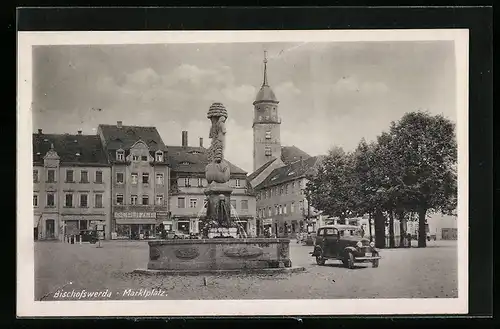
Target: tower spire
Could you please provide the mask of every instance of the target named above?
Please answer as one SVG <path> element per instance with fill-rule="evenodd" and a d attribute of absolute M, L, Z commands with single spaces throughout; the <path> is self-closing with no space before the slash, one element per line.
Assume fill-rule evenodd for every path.
<path fill-rule="evenodd" d="M 267 51 L 264 51 L 264 61 L 263 59 L 264 66 L 264 70 L 263 85 L 261 86 L 268 86 L 267 73 Z"/>

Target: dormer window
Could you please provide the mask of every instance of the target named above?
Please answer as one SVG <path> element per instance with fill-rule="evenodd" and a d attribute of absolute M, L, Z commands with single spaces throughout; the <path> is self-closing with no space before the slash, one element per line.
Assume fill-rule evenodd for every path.
<path fill-rule="evenodd" d="M 159 151 L 157 151 L 155 155 L 155 161 L 158 162 L 163 162 L 163 152 Z"/>
<path fill-rule="evenodd" d="M 266 131 L 265 136 L 266 139 L 271 139 L 271 132 L 270 131 Z"/>
<path fill-rule="evenodd" d="M 196 150 L 194 150 L 188 153 L 195 155 L 200 154 L 201 154 L 201 152 Z"/>
<path fill-rule="evenodd" d="M 118 161 L 124 161 L 124 153 L 126 153 L 122 150 L 118 150 L 116 153 L 116 157 Z"/>
<path fill-rule="evenodd" d="M 135 161 L 139 161 L 139 156 L 137 155 L 132 155 L 132 160 Z"/>
<path fill-rule="evenodd" d="M 190 165 L 191 163 L 187 161 L 184 161 L 179 164 L 183 165 Z"/>
<path fill-rule="evenodd" d="M 148 156 L 141 156 L 141 160 L 144 161 L 148 161 Z"/>

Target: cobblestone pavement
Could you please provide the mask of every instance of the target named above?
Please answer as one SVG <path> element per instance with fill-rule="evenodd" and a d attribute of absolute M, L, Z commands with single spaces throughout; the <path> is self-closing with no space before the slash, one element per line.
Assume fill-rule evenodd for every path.
<path fill-rule="evenodd" d="M 57 242 L 35 242 L 35 292 L 36 300 L 62 300 L 54 297 L 54 293 L 62 286 L 67 285 L 61 291 L 108 291 L 112 296 L 93 299 L 144 299 L 144 297 L 132 297 L 123 295 L 127 289 L 161 289 L 165 292 L 164 296 L 148 297 L 148 299 L 279 299 L 392 298 L 414 298 L 457 297 L 457 249 L 456 241 L 431 241 L 427 248 L 395 249 L 382 250 L 379 268 L 372 268 L 370 264 L 360 264 L 357 268 L 350 270 L 343 267 L 339 261 L 327 261 L 326 266 L 318 266 L 309 254 L 312 248 L 291 242 L 291 257 L 293 266 L 306 266 L 306 272 L 268 275 L 149 276 L 129 273 L 135 269 L 147 267 L 148 247 L 146 242 L 132 241 L 110 241 L 102 243 L 102 249 L 90 244 L 74 245 Z"/>

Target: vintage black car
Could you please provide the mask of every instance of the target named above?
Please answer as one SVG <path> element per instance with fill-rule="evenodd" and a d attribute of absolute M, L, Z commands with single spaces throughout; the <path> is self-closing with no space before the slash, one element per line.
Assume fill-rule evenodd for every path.
<path fill-rule="evenodd" d="M 87 230 L 82 230 L 81 229 L 80 234 L 82 238 L 82 242 L 91 242 L 89 243 L 94 244 L 98 241 L 97 232 L 97 231 L 89 229 Z"/>
<path fill-rule="evenodd" d="M 380 258 L 379 251 L 375 248 L 374 243 L 364 236 L 364 232 L 355 226 L 347 225 L 329 225 L 318 228 L 314 249 L 311 255 L 315 257 L 318 265 L 324 265 L 326 260 L 333 259 L 342 261 L 347 268 L 352 269 L 356 263 L 362 263 L 371 262 L 373 267 L 378 267 Z"/>

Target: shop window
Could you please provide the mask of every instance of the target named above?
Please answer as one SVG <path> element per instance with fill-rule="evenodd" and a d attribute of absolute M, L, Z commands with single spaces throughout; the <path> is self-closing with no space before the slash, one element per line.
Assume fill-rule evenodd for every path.
<path fill-rule="evenodd" d="M 116 183 L 119 184 L 123 184 L 124 182 L 124 173 L 116 173 Z"/>
<path fill-rule="evenodd" d="M 65 197 L 65 207 L 70 208 L 68 207 L 73 207 L 73 195 L 71 194 L 66 194 Z"/>
<path fill-rule="evenodd" d="M 74 177 L 73 173 L 74 174 L 73 170 L 66 170 L 66 182 L 69 183 L 73 183 L 74 181 Z"/>
<path fill-rule="evenodd" d="M 97 208 L 103 208 L 103 195 L 101 194 L 95 194 L 94 207 Z"/>
<path fill-rule="evenodd" d="M 142 198 L 142 205 L 149 205 L 149 196 L 147 195 L 143 195 Z"/>
<path fill-rule="evenodd" d="M 116 197 L 116 205 L 123 205 L 124 203 L 124 198 L 123 194 L 117 194 Z"/>
<path fill-rule="evenodd" d="M 39 179 L 39 171 L 37 170 L 33 170 L 33 183 L 38 183 Z"/>
<path fill-rule="evenodd" d="M 87 208 L 88 206 L 88 195 L 86 194 L 81 194 L 80 197 L 80 207 L 83 208 Z"/>
<path fill-rule="evenodd" d="M 138 198 L 137 195 L 131 195 L 131 205 L 137 205 Z"/>
<path fill-rule="evenodd" d="M 149 173 L 143 173 L 142 176 L 142 183 L 144 184 L 148 184 L 149 182 Z"/>
<path fill-rule="evenodd" d="M 103 182 L 103 172 L 101 171 L 96 171 L 95 176 L 95 183 L 102 184 Z"/>
<path fill-rule="evenodd" d="M 80 183 L 89 183 L 88 175 L 88 171 L 84 171 L 82 170 L 80 174 Z"/>
<path fill-rule="evenodd" d="M 178 208 L 185 208 L 185 198 L 183 197 L 178 197 Z"/>
<path fill-rule="evenodd" d="M 135 185 L 138 184 L 138 174 L 136 173 L 132 173 L 131 176 L 131 184 Z"/>

